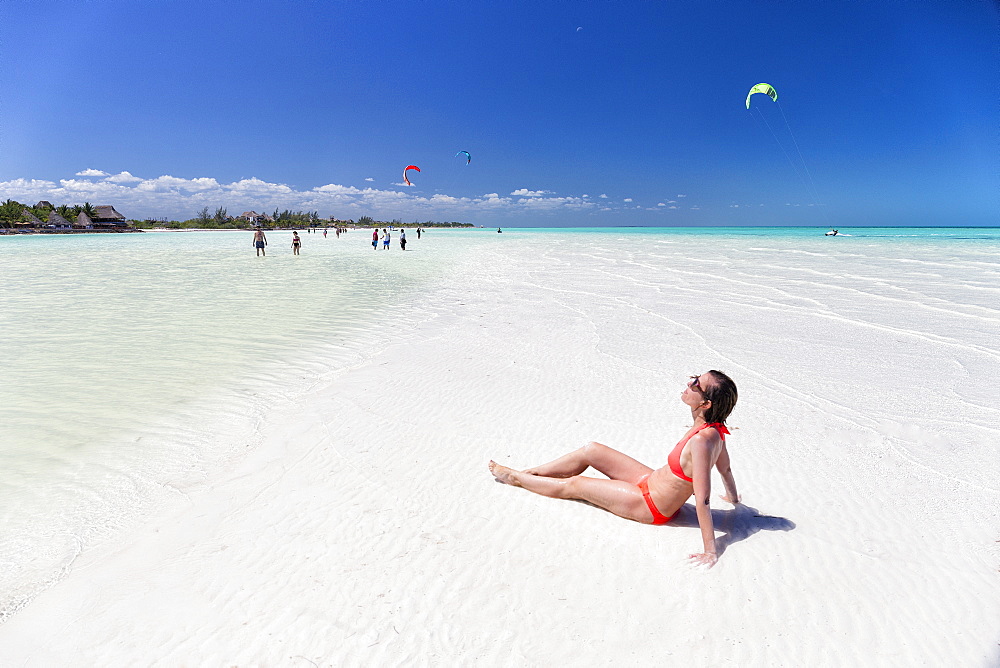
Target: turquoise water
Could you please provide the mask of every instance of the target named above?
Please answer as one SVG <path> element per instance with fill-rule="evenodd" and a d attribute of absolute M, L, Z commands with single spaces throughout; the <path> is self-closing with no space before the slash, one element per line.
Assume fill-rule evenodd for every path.
<path fill-rule="evenodd" d="M 506 228 L 504 232 L 519 231 L 547 234 L 616 234 L 677 237 L 734 237 L 739 238 L 754 237 L 774 239 L 809 239 L 823 236 L 832 228 L 800 227 L 784 227 L 623 227 L 617 228 L 595 227 L 565 228 Z M 838 238 L 875 239 L 920 239 L 944 241 L 976 240 L 981 241 L 1000 241 L 1000 227 L 891 227 L 887 228 L 873 227 L 838 227 Z"/>
<path fill-rule="evenodd" d="M 259 423 L 278 400 L 293 400 L 326 374 L 370 360 L 391 337 L 404 335 L 420 305 L 432 304 L 441 285 L 461 294 L 463 272 L 489 272 L 493 262 L 534 262 L 547 271 L 570 272 L 595 259 L 610 266 L 620 262 L 661 280 L 669 267 L 678 285 L 725 275 L 729 285 L 748 285 L 744 301 L 762 284 L 778 307 L 782 299 L 799 308 L 820 308 L 815 295 L 824 294 L 826 311 L 846 313 L 876 297 L 892 305 L 910 300 L 925 307 L 909 322 L 906 308 L 886 308 L 885 325 L 918 330 L 939 312 L 954 322 L 973 322 L 961 336 L 967 347 L 993 351 L 1000 284 L 1000 228 L 841 228 L 839 237 L 824 237 L 821 228 L 505 228 L 502 235 L 488 229 L 432 230 L 420 241 L 411 230 L 407 250 L 372 251 L 369 232 L 357 230 L 342 237 L 302 234 L 302 256 L 291 255 L 291 232 L 271 232 L 267 257 L 256 258 L 247 232 L 180 232 L 125 235 L 0 236 L 0 342 L 5 352 L 0 373 L 0 598 L 0 619 L 4 619 L 66 573 L 78 554 L 89 545 L 127 529 L 149 509 L 256 445 Z M 835 282 L 839 292 L 816 293 Z"/>

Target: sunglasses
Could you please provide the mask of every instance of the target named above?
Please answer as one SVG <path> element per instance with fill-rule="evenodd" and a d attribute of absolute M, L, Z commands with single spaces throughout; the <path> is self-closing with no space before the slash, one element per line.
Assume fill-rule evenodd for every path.
<path fill-rule="evenodd" d="M 703 396 L 707 396 L 706 391 L 700 385 L 699 380 L 699 376 L 690 376 L 691 380 L 688 382 L 688 386 L 698 392 Z"/>

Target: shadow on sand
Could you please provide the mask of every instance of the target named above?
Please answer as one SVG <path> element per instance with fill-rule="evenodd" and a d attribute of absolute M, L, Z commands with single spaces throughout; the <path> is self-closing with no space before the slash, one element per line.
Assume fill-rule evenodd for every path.
<path fill-rule="evenodd" d="M 730 545 L 743 540 L 761 531 L 789 531 L 796 528 L 795 523 L 786 518 L 758 514 L 759 510 L 746 505 L 740 504 L 729 510 L 712 509 L 712 516 L 715 530 L 724 534 L 716 539 L 717 552 L 721 556 Z M 698 523 L 695 506 L 687 502 L 666 526 L 698 528 Z"/>

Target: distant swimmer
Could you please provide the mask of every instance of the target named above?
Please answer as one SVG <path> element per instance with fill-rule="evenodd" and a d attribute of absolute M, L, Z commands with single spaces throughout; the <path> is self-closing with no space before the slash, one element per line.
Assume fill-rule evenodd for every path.
<path fill-rule="evenodd" d="M 406 242 L 405 229 L 401 228 L 400 233 L 400 244 L 401 250 L 406 251 Z"/>
<path fill-rule="evenodd" d="M 379 248 L 377 248 L 379 237 L 379 233 L 378 228 L 375 228 L 374 232 L 373 230 L 372 243 L 373 249 L 377 250 Z"/>
<path fill-rule="evenodd" d="M 257 226 L 254 233 L 253 244 L 256 249 L 257 256 L 266 255 L 265 248 L 267 244 L 267 240 L 261 227 Z"/>
<path fill-rule="evenodd" d="M 497 233 L 502 233 L 502 229 L 498 227 Z"/>
<path fill-rule="evenodd" d="M 293 231 L 292 242 L 291 246 L 293 250 L 293 255 L 299 255 L 301 245 L 301 241 L 297 231 Z"/>
<path fill-rule="evenodd" d="M 825 236 L 834 236 L 838 235 L 839 231 L 840 230 L 832 229 L 826 233 L 825 232 Z"/>

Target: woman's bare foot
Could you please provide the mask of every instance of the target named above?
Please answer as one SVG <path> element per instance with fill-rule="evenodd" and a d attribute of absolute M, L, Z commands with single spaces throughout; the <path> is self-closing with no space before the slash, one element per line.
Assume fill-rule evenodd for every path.
<path fill-rule="evenodd" d="M 518 472 L 508 467 L 499 464 L 491 460 L 489 463 L 489 468 L 491 472 L 497 480 L 503 483 L 515 486 L 520 486 L 517 479 Z"/>

